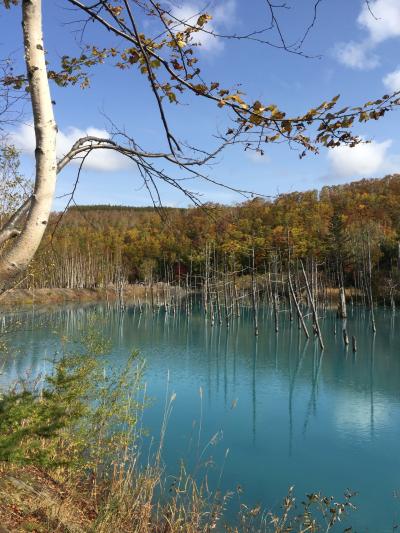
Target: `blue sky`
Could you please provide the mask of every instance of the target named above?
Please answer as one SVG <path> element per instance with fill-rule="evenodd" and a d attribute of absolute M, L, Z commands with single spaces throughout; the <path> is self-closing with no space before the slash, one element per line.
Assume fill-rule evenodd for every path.
<path fill-rule="evenodd" d="M 340 92 L 343 105 L 358 104 L 400 88 L 400 0 L 371 0 L 372 16 L 363 0 L 322 0 L 318 20 L 303 48 L 304 53 L 322 57 L 306 58 L 256 43 L 206 38 L 199 50 L 203 76 L 210 81 L 219 80 L 223 86 L 232 87 L 238 82 L 251 101 L 258 99 L 265 103 L 274 103 L 289 113 L 299 114 Z M 393 112 L 382 120 L 360 126 L 356 132 L 373 142 L 354 149 L 323 150 L 316 156 L 311 154 L 300 161 L 297 153 L 285 145 L 266 145 L 264 158 L 235 147 L 227 149 L 209 173 L 212 177 L 235 187 L 249 189 L 264 195 L 274 195 L 289 191 L 310 189 L 366 177 L 378 177 L 400 170 L 399 112 Z M 109 64 L 94 69 L 90 89 L 83 91 L 78 88 L 63 89 L 52 87 L 57 122 L 60 131 L 59 152 L 65 150 L 82 132 L 103 130 L 108 127 L 104 114 L 130 133 L 143 148 L 156 151 L 165 148 L 165 140 L 153 98 L 148 89 L 146 79 L 135 71 L 120 72 Z M 147 206 L 151 201 L 134 168 L 116 156 L 98 153 L 93 155 L 82 175 L 75 198 L 78 203 L 109 203 Z M 207 149 L 217 145 L 215 133 L 226 128 L 230 114 L 199 98 L 184 97 L 180 106 L 170 105 L 166 108 L 169 122 L 177 137 Z M 269 25 L 264 0 L 214 0 L 206 9 L 214 17 L 211 23 L 217 32 L 243 34 Z M 63 55 L 78 53 L 76 26 L 64 23 L 79 18 L 63 0 L 44 0 L 44 36 L 50 62 Z M 3 58 L 11 53 L 22 66 L 22 44 L 19 8 L 8 11 L 1 10 L 0 54 Z M 289 41 L 298 39 L 312 18 L 313 0 L 292 0 L 292 9 L 281 11 L 282 27 Z M 17 126 L 12 133 L 15 142 L 23 150 L 22 167 L 25 174 L 33 177 L 32 140 L 28 112 L 25 125 Z M 202 194 L 202 200 L 228 203 L 240 201 L 241 197 L 225 189 L 211 186 L 205 182 L 191 182 L 191 188 Z M 187 15 L 202 10 L 206 4 L 197 0 L 173 0 L 177 14 Z M 189 201 L 178 192 L 162 184 L 160 190 L 165 205 L 185 206 Z M 57 195 L 61 196 L 70 191 L 78 167 L 72 166 L 60 174 Z M 85 41 L 108 44 L 114 40 L 101 29 L 91 24 L 85 37 Z M 58 198 L 54 207 L 60 210 L 66 198 Z M 142 20 L 143 30 L 151 32 L 148 21 Z"/>

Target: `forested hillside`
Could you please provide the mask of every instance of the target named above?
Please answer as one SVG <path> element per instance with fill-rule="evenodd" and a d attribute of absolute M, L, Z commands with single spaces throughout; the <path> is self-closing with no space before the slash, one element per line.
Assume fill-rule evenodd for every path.
<path fill-rule="evenodd" d="M 259 271 L 266 272 L 278 260 L 280 265 L 300 259 L 308 263 L 313 262 L 320 272 L 343 274 L 345 285 L 355 285 L 357 273 L 365 270 L 369 262 L 376 285 L 395 286 L 399 264 L 400 214 L 400 175 L 392 175 L 381 179 L 360 181 L 344 185 L 322 187 L 321 191 L 296 192 L 281 195 L 273 200 L 256 198 L 234 206 L 214 204 L 184 209 L 167 208 L 160 211 L 152 207 L 92 206 L 70 207 L 66 213 L 54 213 L 45 239 L 24 283 L 31 287 L 93 287 L 113 283 L 122 278 L 129 282 L 172 281 L 188 274 L 201 278 L 210 262 L 217 268 L 244 273 L 251 267 Z"/>

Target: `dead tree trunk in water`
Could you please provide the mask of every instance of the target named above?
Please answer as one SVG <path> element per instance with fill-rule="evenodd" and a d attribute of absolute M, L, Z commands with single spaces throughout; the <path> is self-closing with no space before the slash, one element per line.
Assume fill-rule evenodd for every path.
<path fill-rule="evenodd" d="M 253 314 L 254 328 L 255 336 L 259 336 L 258 317 L 258 312 L 257 289 L 257 284 L 255 276 L 255 253 L 254 248 L 253 246 L 252 253 L 252 296 Z"/>
<path fill-rule="evenodd" d="M 347 318 L 347 314 L 346 299 L 344 285 L 343 287 L 342 283 L 339 289 L 339 297 L 338 314 L 341 319 L 345 319 Z"/>
<path fill-rule="evenodd" d="M 288 278 L 290 293 L 292 297 L 293 301 L 295 305 L 299 321 L 304 332 L 308 340 L 309 336 L 309 333 L 306 326 L 296 295 L 293 286 L 291 278 L 291 274 L 289 270 L 288 274 Z"/>
<path fill-rule="evenodd" d="M 312 311 L 313 319 L 316 331 L 319 341 L 321 349 L 324 350 L 324 345 L 320 328 L 319 323 L 318 317 L 314 301 L 309 284 L 307 276 L 305 271 L 304 266 L 302 261 L 300 261 L 306 285 L 307 292 L 309 299 Z"/>
<path fill-rule="evenodd" d="M 279 331 L 279 305 L 278 284 L 278 272 L 277 257 L 275 257 L 274 264 L 275 284 L 274 288 L 273 303 L 274 316 L 275 332 L 278 333 Z"/>
<path fill-rule="evenodd" d="M 374 307 L 372 287 L 372 267 L 371 254 L 370 237 L 368 234 L 368 284 L 367 288 L 369 297 L 370 308 L 371 312 L 371 317 L 372 327 L 373 333 L 376 333 L 376 325 L 375 320 Z"/>
<path fill-rule="evenodd" d="M 346 297 L 344 285 L 344 280 L 343 263 L 337 260 L 337 273 L 339 288 L 338 317 L 342 319 L 347 319 L 347 314 Z"/>

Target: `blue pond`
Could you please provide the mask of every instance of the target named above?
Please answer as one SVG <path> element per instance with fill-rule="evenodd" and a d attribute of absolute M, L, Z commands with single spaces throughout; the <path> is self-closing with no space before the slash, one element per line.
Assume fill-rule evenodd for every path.
<path fill-rule="evenodd" d="M 357 509 L 339 530 L 351 523 L 356 531 L 390 532 L 400 520 L 400 374 L 400 315 L 381 309 L 376 314 L 377 334 L 372 335 L 368 312 L 354 308 L 347 322 L 349 336 L 355 335 L 358 343 L 357 354 L 345 348 L 341 335 L 341 325 L 332 312 L 321 322 L 326 348 L 322 354 L 315 339 L 306 342 L 295 321 L 292 325 L 282 312 L 279 333 L 275 334 L 272 316 L 267 308 L 260 310 L 260 336 L 254 338 L 251 314 L 246 312 L 228 328 L 224 325 L 211 327 L 199 310 L 188 317 L 179 311 L 176 316 L 129 307 L 124 313 L 99 306 L 59 308 L 37 308 L 3 316 L 5 321 L 18 320 L 20 324 L 6 336 L 11 349 L 8 355 L 2 355 L 0 383 L 3 387 L 27 373 L 45 372 L 49 365 L 48 359 L 60 348 L 63 338 L 74 338 L 94 314 L 100 316 L 104 335 L 112 340 L 112 365 L 122 365 L 133 349 L 138 349 L 145 360 L 147 391 L 152 400 L 144 415 L 144 425 L 157 443 L 163 418 L 166 394 L 177 393 L 168 426 L 163 456 L 168 474 L 178 473 L 181 458 L 186 461 L 189 469 L 207 461 L 211 485 L 235 492 L 238 485 L 242 488 L 241 501 L 276 510 L 292 484 L 300 501 L 307 492 L 320 491 L 341 501 L 346 488 L 359 492 L 354 501 Z M 228 510 L 235 509 L 234 497 Z"/>

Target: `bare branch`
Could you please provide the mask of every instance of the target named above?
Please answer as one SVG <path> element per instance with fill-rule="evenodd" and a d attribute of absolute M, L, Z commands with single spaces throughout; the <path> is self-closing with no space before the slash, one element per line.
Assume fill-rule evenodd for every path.
<path fill-rule="evenodd" d="M 365 0 L 367 7 L 367 8 L 371 15 L 375 20 L 379 20 L 379 19 L 374 13 L 371 7 L 371 5 L 370 0 Z"/>
<path fill-rule="evenodd" d="M 162 121 L 167 138 L 168 144 L 172 153 L 175 154 L 174 145 L 177 150 L 180 151 L 179 145 L 174 137 L 170 132 L 160 96 L 156 87 L 154 79 L 155 79 L 146 48 L 143 44 L 137 28 L 137 26 L 131 9 L 127 0 L 124 0 L 124 3 L 127 10 L 138 45 L 143 55 L 147 69 L 148 73 L 148 78 L 154 95 L 156 99 Z"/>
<path fill-rule="evenodd" d="M 8 240 L 17 236 L 20 234 L 20 231 L 16 229 L 16 225 L 23 219 L 23 217 L 28 213 L 35 195 L 31 195 L 33 196 L 28 197 L 25 201 L 13 215 L 9 219 L 3 226 L 0 231 L 0 245 L 1 245 Z"/>

